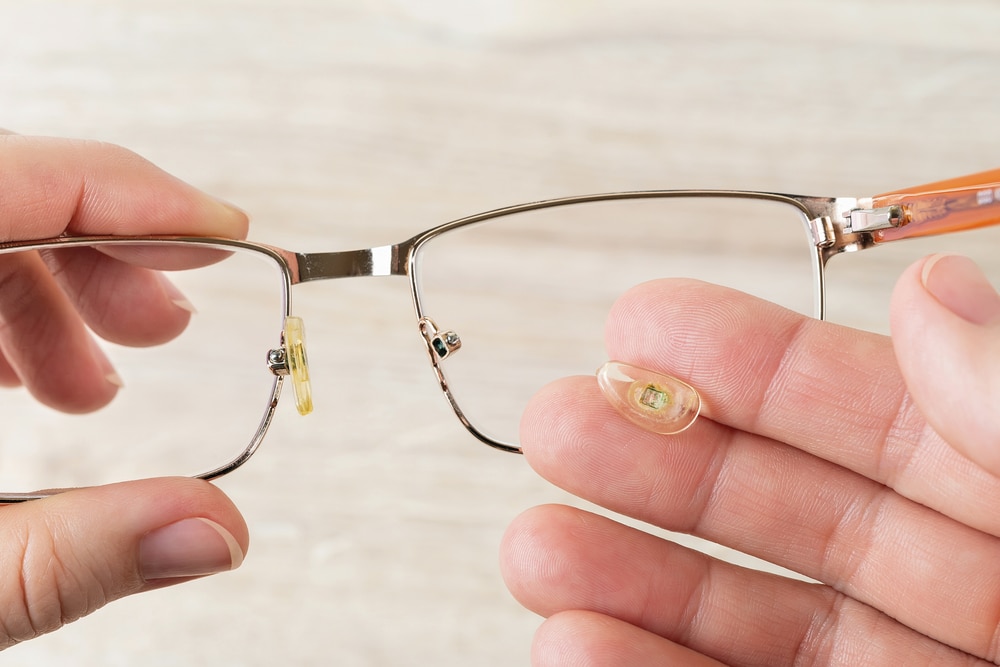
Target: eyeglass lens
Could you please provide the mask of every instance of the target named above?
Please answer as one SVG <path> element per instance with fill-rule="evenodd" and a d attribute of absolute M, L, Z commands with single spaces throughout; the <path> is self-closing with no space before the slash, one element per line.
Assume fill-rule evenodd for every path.
<path fill-rule="evenodd" d="M 267 352 L 280 344 L 285 299 L 283 278 L 278 264 L 265 254 L 244 249 L 191 245 L 117 243 L 90 247 L 73 247 L 0 253 L 0 272 L 14 271 L 21 276 L 29 266 L 34 286 L 25 298 L 15 289 L 0 290 L 0 350 L 7 362 L 27 367 L 25 354 L 52 360 L 28 383 L 31 389 L 7 389 L 0 392 L 0 417 L 6 425 L 0 439 L 0 491 L 10 494 L 152 476 L 201 474 L 232 461 L 250 443 L 270 399 L 274 376 L 267 366 Z M 117 391 L 110 385 L 77 386 L 80 373 L 68 366 L 84 349 L 65 349 L 87 339 L 78 317 L 55 317 L 57 313 L 81 312 L 104 358 L 96 381 L 122 385 Z M 76 412 L 70 415 L 43 402 Z"/>
<path fill-rule="evenodd" d="M 648 280 L 670 277 L 694 278 L 733 287 L 810 315 L 814 314 L 814 265 L 816 254 L 806 237 L 805 216 L 792 204 L 757 199 L 648 197 L 572 204 L 514 214 L 453 229 L 431 240 L 420 250 L 418 282 L 424 313 L 443 330 L 453 330 L 461 340 L 461 348 L 442 362 L 446 378 L 460 409 L 477 429 L 500 442 L 516 444 L 520 414 L 530 397 L 548 382 L 567 375 L 592 374 L 606 360 L 603 329 L 613 302 L 628 288 Z"/>

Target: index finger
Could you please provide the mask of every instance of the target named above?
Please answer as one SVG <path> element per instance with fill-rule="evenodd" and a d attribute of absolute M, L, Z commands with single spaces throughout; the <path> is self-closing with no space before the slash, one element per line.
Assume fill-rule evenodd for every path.
<path fill-rule="evenodd" d="M 242 239 L 247 233 L 248 219 L 245 213 L 206 194 L 161 170 L 131 151 L 107 143 L 0 134 L 0 236 L 0 242 L 54 237 L 62 234 L 93 235 L 184 234 Z"/>
<path fill-rule="evenodd" d="M 609 357 L 680 377 L 698 389 L 704 400 L 704 415 L 728 426 L 783 442 L 891 487 L 900 494 L 979 529 L 1000 536 L 1000 520 L 993 505 L 1000 492 L 1000 481 L 957 453 L 928 426 L 907 393 L 888 338 L 809 318 L 735 291 L 695 281 L 664 280 L 643 284 L 629 291 L 614 306 L 606 331 Z"/>
<path fill-rule="evenodd" d="M 82 313 L 102 337 L 121 342 L 146 345 L 170 339 L 182 330 L 190 313 L 168 289 L 166 282 L 145 269 L 119 262 L 108 256 L 71 264 L 57 261 L 45 268 L 37 258 L 19 264 L 35 268 L 18 287 L 9 280 L 0 296 L 0 329 L 4 329 L 0 349 L 0 379 L 6 386 L 22 382 L 45 403 L 74 412 L 91 410 L 106 403 L 117 390 L 110 365 L 89 341 L 79 317 Z M 244 238 L 249 221 L 242 211 L 223 203 L 178 180 L 130 151 L 104 143 L 23 136 L 0 132 L 0 242 L 49 238 L 64 235 L 137 235 L 166 234 Z M 89 285 L 102 287 L 99 291 L 87 291 Z M 17 261 L 6 268 L 16 270 Z"/>

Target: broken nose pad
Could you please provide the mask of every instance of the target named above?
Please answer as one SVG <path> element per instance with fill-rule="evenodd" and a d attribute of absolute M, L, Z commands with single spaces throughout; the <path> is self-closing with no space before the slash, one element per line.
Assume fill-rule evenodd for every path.
<path fill-rule="evenodd" d="M 285 321 L 282 339 L 282 347 L 270 350 L 268 354 L 268 366 L 272 373 L 281 376 L 289 376 L 292 382 L 296 408 L 301 415 L 306 415 L 312 412 L 313 408 L 311 389 L 305 343 L 304 324 L 302 318 L 287 316 Z"/>
<path fill-rule="evenodd" d="M 444 331 L 439 330 L 433 320 L 427 317 L 422 317 L 418 322 L 419 329 L 428 347 L 432 362 L 436 366 L 438 361 L 446 358 L 462 347 L 462 341 L 456 332 L 450 330 Z"/>

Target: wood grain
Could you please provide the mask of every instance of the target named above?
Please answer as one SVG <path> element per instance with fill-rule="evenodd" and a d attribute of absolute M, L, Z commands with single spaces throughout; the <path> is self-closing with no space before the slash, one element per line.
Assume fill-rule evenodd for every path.
<path fill-rule="evenodd" d="M 254 1 L 0 0 L 0 125 L 20 132 L 95 138 L 126 145 L 190 182 L 250 211 L 254 239 L 296 250 L 348 249 L 396 242 L 438 222 L 520 201 L 588 192 L 677 187 L 745 188 L 819 195 L 861 196 L 997 167 L 1000 163 L 999 6 L 988 0 L 943 3 L 836 0 L 823 3 L 736 0 L 582 3 L 569 0 L 448 2 L 406 0 Z M 246 512 L 254 536 L 251 551 L 240 572 L 122 601 L 55 634 L 6 652 L 11 665 L 525 665 L 536 619 L 512 602 L 498 575 L 496 550 L 506 522 L 531 504 L 567 500 L 533 475 L 520 458 L 488 451 L 466 436 L 439 395 L 417 338 L 404 280 L 388 279 L 304 286 L 298 299 L 313 345 L 318 413 L 301 420 L 285 412 L 256 459 L 220 484 Z M 883 296 L 906 258 L 844 258 L 831 313 L 842 321 L 882 327 Z M 983 261 L 996 268 L 998 245 L 977 244 Z M 742 231 L 721 222 L 719 234 L 738 239 Z M 389 411 L 379 398 L 388 388 L 395 399 Z"/>

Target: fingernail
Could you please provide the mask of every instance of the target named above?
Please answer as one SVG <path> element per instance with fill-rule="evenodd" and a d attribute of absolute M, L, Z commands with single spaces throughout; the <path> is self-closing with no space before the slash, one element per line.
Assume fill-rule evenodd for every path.
<path fill-rule="evenodd" d="M 216 202 L 220 204 L 231 212 L 245 216 L 248 216 L 247 212 L 241 208 L 230 202 L 220 197 L 210 195 Z"/>
<path fill-rule="evenodd" d="M 193 304 L 189 300 L 181 298 L 182 299 L 172 299 L 171 301 L 178 307 L 188 312 L 193 314 L 197 313 L 197 311 Z"/>
<path fill-rule="evenodd" d="M 193 304 L 168 277 L 162 274 L 158 275 L 162 286 L 168 297 L 173 304 L 181 309 L 193 314 L 198 312 Z"/>
<path fill-rule="evenodd" d="M 213 574 L 234 569 L 242 563 L 244 555 L 237 541 L 225 528 L 213 521 L 201 517 L 182 520 L 151 532 L 144 537 L 140 545 L 139 559 L 142 575 L 147 580 L 200 576 Z"/>
<path fill-rule="evenodd" d="M 122 378 L 118 375 L 111 362 L 98 342 L 91 337 L 88 341 L 91 348 L 93 357 L 103 370 L 105 381 L 121 389 L 124 385 Z"/>
<path fill-rule="evenodd" d="M 989 324 L 1000 319 L 1000 296 L 990 282 L 975 263 L 970 259 L 961 255 L 939 254 L 930 257 L 925 262 L 921 272 L 921 281 L 927 291 L 946 308 L 960 317 L 974 324 L 981 325 Z"/>
<path fill-rule="evenodd" d="M 250 222 L 251 218 L 248 212 L 230 202 L 218 197 L 212 196 L 215 202 L 222 206 L 229 214 L 239 219 L 246 223 Z"/>
<path fill-rule="evenodd" d="M 610 361 L 603 365 L 597 372 L 599 386 L 607 399 L 626 418 L 647 430 L 661 434 L 672 434 L 681 432 L 691 426 L 697 418 L 701 408 L 700 395 L 693 387 L 674 377 L 616 361 Z"/>

